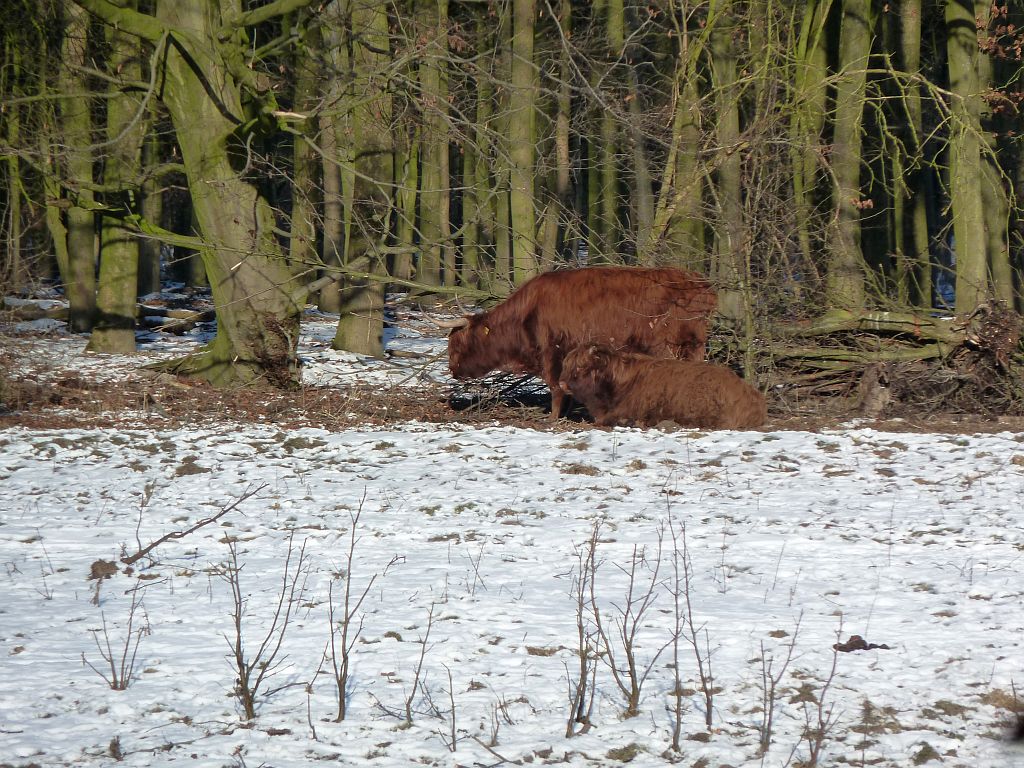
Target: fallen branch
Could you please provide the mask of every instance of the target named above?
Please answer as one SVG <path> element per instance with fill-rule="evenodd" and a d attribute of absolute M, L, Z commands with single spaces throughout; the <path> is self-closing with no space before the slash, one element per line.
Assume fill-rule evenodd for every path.
<path fill-rule="evenodd" d="M 806 323 L 783 324 L 773 329 L 774 333 L 782 338 L 804 338 L 822 336 L 840 332 L 856 332 L 904 334 L 918 340 L 943 342 L 954 345 L 963 343 L 966 337 L 962 330 L 956 327 L 952 319 L 907 312 L 870 311 L 856 314 L 840 313 L 830 314 Z"/>
<path fill-rule="evenodd" d="M 772 355 L 776 361 L 793 360 L 803 367 L 834 371 L 859 370 L 873 363 L 888 362 L 906 362 L 946 357 L 953 349 L 944 343 L 938 342 L 924 346 L 905 348 L 889 348 L 870 350 L 860 350 L 853 348 L 818 347 L 812 346 L 780 346 L 772 348 Z"/>
<path fill-rule="evenodd" d="M 240 496 L 211 517 L 203 519 L 188 529 L 171 532 L 144 547 L 133 555 L 122 557 L 121 561 L 129 566 L 147 555 L 158 546 L 169 541 L 181 539 L 197 530 L 218 520 L 229 512 L 235 509 L 244 501 L 260 492 L 268 484 L 264 483 L 256 487 L 250 487 Z"/>

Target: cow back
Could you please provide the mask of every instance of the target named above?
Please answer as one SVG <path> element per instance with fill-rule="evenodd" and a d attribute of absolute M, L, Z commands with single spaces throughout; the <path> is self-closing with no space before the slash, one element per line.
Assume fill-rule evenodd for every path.
<path fill-rule="evenodd" d="M 563 379 L 566 389 L 587 408 L 596 422 L 603 425 L 634 424 L 650 426 L 670 419 L 684 426 L 727 429 L 741 429 L 761 426 L 766 418 L 766 404 L 762 394 L 727 368 L 702 362 L 653 358 L 649 356 L 615 351 L 599 345 L 575 350 L 564 361 Z"/>

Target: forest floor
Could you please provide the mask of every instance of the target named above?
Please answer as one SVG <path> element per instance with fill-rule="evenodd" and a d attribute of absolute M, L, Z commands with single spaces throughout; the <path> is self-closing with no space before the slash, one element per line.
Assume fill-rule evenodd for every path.
<path fill-rule="evenodd" d="M 383 425 L 412 420 L 443 424 L 455 418 L 466 424 L 483 424 L 496 420 L 507 425 L 549 431 L 562 431 L 590 427 L 580 411 L 556 422 L 550 419 L 544 387 L 536 382 L 503 397 L 498 391 L 511 377 L 497 377 L 480 386 L 464 386 L 444 376 L 438 355 L 444 348 L 443 333 L 427 326 L 416 332 L 431 348 L 430 354 L 405 353 L 391 361 L 396 371 L 411 371 L 408 376 L 368 375 L 343 384 L 308 382 L 296 390 L 218 390 L 202 382 L 144 371 L 142 365 L 195 349 L 195 337 L 166 336 L 155 350 L 140 345 L 141 359 L 84 354 L 85 337 L 76 337 L 51 321 L 0 324 L 0 426 L 21 425 L 53 429 L 65 425 L 105 425 L 122 413 L 132 420 L 140 413 L 152 412 L 173 425 L 214 418 L 336 429 L 349 428 L 362 424 Z M 991 433 L 1006 430 L 1024 430 L 1023 416 L 940 411 L 923 414 L 915 405 L 890 404 L 884 419 L 860 417 L 854 397 L 794 397 L 781 388 L 767 393 L 770 414 L 765 429 L 816 431 L 847 423 L 893 432 Z M 332 320 L 315 314 L 319 336 L 315 344 L 321 354 L 330 336 Z M 388 362 L 368 361 L 368 373 L 388 367 Z M 409 380 L 431 382 L 427 398 L 421 386 L 407 386 Z M 105 370 L 101 377 L 90 376 L 90 370 Z"/>

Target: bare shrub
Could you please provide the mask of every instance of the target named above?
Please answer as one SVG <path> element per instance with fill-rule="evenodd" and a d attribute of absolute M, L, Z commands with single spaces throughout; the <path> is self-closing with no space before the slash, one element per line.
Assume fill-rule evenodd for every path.
<path fill-rule="evenodd" d="M 686 629 L 684 635 L 694 654 L 697 665 L 697 672 L 705 706 L 705 725 L 708 730 L 712 729 L 715 691 L 713 667 L 709 633 L 703 625 L 698 626 L 694 620 L 693 597 L 693 569 L 688 547 L 685 522 L 677 527 L 670 519 L 674 551 L 674 565 L 676 569 L 675 594 L 677 601 L 680 594 L 678 576 L 681 566 L 683 603 Z M 681 562 L 679 558 L 679 543 L 682 543 Z"/>
<path fill-rule="evenodd" d="M 134 679 L 137 653 L 142 637 L 150 635 L 151 629 L 138 590 L 133 590 L 128 612 L 127 623 L 123 640 L 116 643 L 112 641 L 109 629 L 103 612 L 101 612 L 102 628 L 90 631 L 104 664 L 99 667 L 88 660 L 83 652 L 81 661 L 103 679 L 112 690 L 126 690 Z M 136 618 L 141 611 L 144 626 L 136 627 Z"/>
<path fill-rule="evenodd" d="M 301 601 L 309 568 L 304 543 L 300 547 L 294 569 L 291 562 L 295 556 L 293 531 L 289 536 L 286 557 L 276 603 L 268 628 L 253 652 L 244 643 L 244 621 L 247 600 L 242 590 L 241 573 L 243 566 L 239 565 L 237 545 L 233 539 L 228 539 L 229 561 L 217 570 L 217 575 L 228 584 L 232 595 L 232 617 L 233 631 L 231 636 L 225 635 L 230 651 L 229 658 L 236 672 L 234 693 L 242 709 L 243 720 L 250 721 L 256 717 L 259 702 L 293 685 L 305 685 L 305 683 L 291 683 L 264 690 L 269 680 L 282 670 L 286 657 L 281 655 L 282 646 L 294 612 Z"/>
<path fill-rule="evenodd" d="M 363 507 L 365 495 L 356 512 L 350 514 L 350 533 L 343 571 L 336 576 L 344 582 L 339 606 L 335 602 L 334 580 L 330 583 L 328 601 L 328 616 L 330 631 L 328 646 L 324 656 L 330 660 L 337 699 L 336 723 L 346 719 L 352 650 L 363 630 L 363 621 L 361 616 L 357 619 L 365 598 L 380 574 L 373 574 L 359 594 L 354 596 L 352 588 L 356 546 L 358 542 L 357 530 Z"/>
<path fill-rule="evenodd" d="M 572 574 L 572 583 L 570 594 L 574 601 L 577 633 L 575 650 L 578 666 L 574 674 L 567 668 L 569 708 L 565 734 L 566 738 L 585 733 L 592 727 L 591 717 L 594 701 L 594 687 L 598 654 L 596 634 L 588 617 L 588 595 L 592 593 L 592 586 L 597 569 L 596 552 L 600 529 L 600 522 L 594 524 L 588 542 L 583 546 L 574 546 L 576 564 Z"/>
<path fill-rule="evenodd" d="M 760 651 L 762 694 L 761 708 L 762 714 L 762 720 L 758 729 L 759 733 L 759 748 L 762 756 L 768 753 L 773 737 L 775 714 L 779 693 L 779 687 L 793 656 L 800 625 L 799 617 L 796 626 L 786 647 L 781 664 L 777 663 L 777 659 L 766 651 L 764 641 L 760 642 Z"/>
<path fill-rule="evenodd" d="M 590 605 L 604 660 L 617 687 L 625 699 L 624 718 L 636 717 L 640 712 L 639 706 L 643 686 L 658 659 L 669 643 L 656 650 L 646 664 L 642 664 L 639 658 L 638 634 L 657 597 L 662 550 L 662 543 L 660 535 L 652 558 L 645 547 L 633 546 L 628 566 L 617 566 L 628 578 L 624 600 L 619 604 L 611 603 L 617 612 L 614 616 L 614 634 L 610 631 L 598 605 L 594 578 L 590 579 Z"/>

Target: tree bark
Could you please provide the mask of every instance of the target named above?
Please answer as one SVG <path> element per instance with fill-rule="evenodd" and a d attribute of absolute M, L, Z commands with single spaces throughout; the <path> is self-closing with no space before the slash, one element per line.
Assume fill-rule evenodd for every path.
<path fill-rule="evenodd" d="M 343 32 L 347 24 L 347 7 L 335 2 L 326 10 L 323 40 L 328 67 L 325 73 L 325 102 L 327 115 L 321 119 L 319 141 L 322 152 L 321 160 L 323 223 L 321 261 L 323 266 L 321 277 L 332 274 L 332 267 L 342 267 L 345 252 L 344 205 L 342 185 L 341 155 L 342 143 L 339 139 L 338 115 L 343 114 L 345 107 L 344 78 L 349 68 L 347 46 Z M 333 281 L 321 287 L 318 293 L 318 307 L 322 312 L 341 313 L 340 281 Z"/>
<path fill-rule="evenodd" d="M 609 107 L 615 108 L 615 104 L 605 104 L 600 109 L 600 132 L 599 145 L 595 148 L 597 177 L 596 198 L 592 218 L 596 217 L 594 229 L 596 234 L 595 243 L 597 247 L 592 249 L 591 256 L 607 262 L 614 261 L 618 253 L 621 236 L 618 211 L 620 203 L 618 157 L 620 141 L 619 128 L 616 116 Z M 624 17 L 623 0 L 603 0 L 600 5 L 605 11 L 605 32 L 609 66 L 614 68 L 617 56 L 624 44 Z M 605 92 L 605 98 L 615 98 L 613 93 Z M 595 15 L 599 12 L 595 3 Z M 614 84 L 614 77 L 609 81 Z"/>
<path fill-rule="evenodd" d="M 322 52 L 322 37 L 319 25 L 302 19 L 305 30 L 303 44 L 296 53 L 294 63 L 294 111 L 309 116 L 294 128 L 292 158 L 293 162 L 292 201 L 289 231 L 289 249 L 288 256 L 292 272 L 305 281 L 318 262 L 317 247 L 317 217 L 321 160 L 311 145 L 318 133 L 318 120 L 315 113 L 320 97 L 317 58 Z"/>
<path fill-rule="evenodd" d="M 982 205 L 985 221 L 986 247 L 992 295 L 1010 307 L 1014 305 L 1014 271 L 1010 260 L 1008 236 L 1009 204 L 1003 185 L 1003 169 L 1000 164 L 1000 156 L 993 116 L 990 106 L 979 98 L 979 124 L 983 138 L 981 163 L 983 167 L 982 192 Z M 977 55 L 978 93 L 993 92 L 996 88 L 992 58 L 987 54 L 981 51 Z M 974 13 L 981 29 L 988 30 L 991 19 L 992 4 L 984 0 L 974 0 Z"/>
<path fill-rule="evenodd" d="M 414 276 L 413 258 L 416 248 L 416 207 L 419 183 L 419 151 L 420 141 L 418 128 L 398 125 L 399 144 L 396 148 L 396 169 L 397 183 L 396 198 L 397 210 L 396 241 L 397 251 L 394 257 L 391 275 L 400 280 L 409 280 Z"/>
<path fill-rule="evenodd" d="M 636 229 L 634 235 L 638 261 L 642 263 L 650 263 L 650 255 L 641 250 L 640 244 L 651 243 L 655 216 L 655 199 L 646 143 L 646 133 L 643 126 L 645 110 L 641 100 L 640 83 L 635 69 L 628 65 L 628 104 L 630 140 L 632 160 L 633 196 L 636 215 Z"/>
<path fill-rule="evenodd" d="M 6 172 L 5 180 L 6 184 L 7 226 L 0 228 L 6 230 L 6 242 L 7 262 L 0 271 L 0 289 L 18 292 L 28 284 L 28 274 L 22 259 L 22 215 L 23 183 L 20 160 L 15 152 L 9 152 L 5 158 Z M 4 52 L 4 70 L 0 77 L 0 95 L 10 94 L 17 96 L 20 90 L 17 84 L 21 77 L 21 50 L 7 40 Z M 21 107 L 17 104 L 7 107 L 3 142 L 11 148 L 21 146 Z M 11 85 L 7 85 L 9 76 Z"/>
<path fill-rule="evenodd" d="M 493 279 L 493 271 L 486 262 L 486 255 L 493 250 L 494 224 L 493 186 L 491 182 L 490 171 L 495 92 L 493 72 L 482 66 L 477 69 L 473 85 L 473 125 L 469 128 L 471 139 L 465 143 L 463 170 L 464 187 L 463 206 L 463 263 L 461 271 L 462 285 L 473 288 L 489 284 Z M 474 14 L 476 51 L 486 51 L 491 37 L 491 19 L 486 10 L 476 10 Z"/>
<path fill-rule="evenodd" d="M 675 52 L 676 70 L 673 85 L 672 129 L 652 231 L 652 242 L 645 246 L 641 243 L 640 252 L 649 254 L 646 259 L 649 264 L 666 263 L 700 271 L 704 269 L 705 245 L 701 208 L 704 174 L 699 171 L 699 154 L 701 141 L 700 98 L 697 86 L 696 63 L 704 48 L 704 38 L 691 39 L 690 31 L 679 20 L 680 11 L 674 4 L 670 7 L 674 36 L 679 45 Z M 664 242 L 657 248 L 659 239 Z"/>

